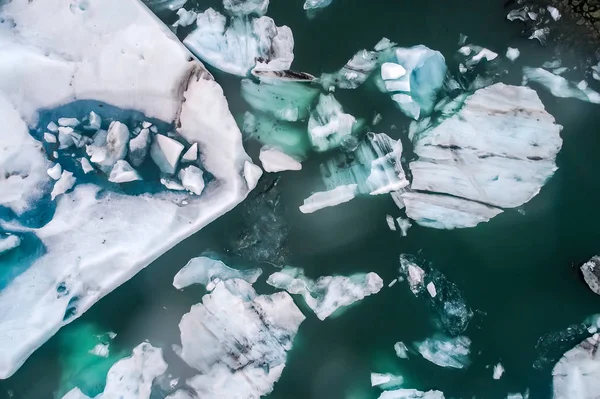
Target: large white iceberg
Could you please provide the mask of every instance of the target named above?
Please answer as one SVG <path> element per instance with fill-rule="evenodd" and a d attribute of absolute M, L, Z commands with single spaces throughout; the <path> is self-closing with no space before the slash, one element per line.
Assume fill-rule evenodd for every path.
<path fill-rule="evenodd" d="M 553 378 L 553 399 L 595 399 L 600 391 L 600 357 L 597 352 L 600 346 L 600 334 L 594 334 L 593 336 L 586 339 L 572 349 L 566 352 L 555 366 L 552 372 Z"/>
<path fill-rule="evenodd" d="M 249 188 L 243 166 L 250 162 L 242 147 L 241 135 L 231 114 L 221 88 L 210 75 L 142 3 L 134 0 L 108 0 L 101 2 L 79 2 L 77 7 L 71 0 L 50 0 L 42 2 L 15 0 L 0 7 L 0 18 L 11 23 L 0 28 L 0 114 L 4 122 L 0 134 L 0 169 L 9 173 L 9 179 L 0 177 L 0 206 L 10 209 L 16 217 L 2 222 L 1 229 L 29 230 L 40 239 L 44 249 L 31 265 L 0 292 L 0 377 L 7 378 L 43 343 L 62 326 L 78 317 L 93 304 L 176 244 L 235 206 L 247 195 Z M 148 117 L 175 125 L 177 133 L 189 143 L 198 143 L 202 157 L 202 167 L 214 177 L 200 196 L 171 192 L 134 195 L 108 191 L 93 184 L 76 184 L 72 191 L 59 196 L 49 222 L 38 219 L 38 229 L 21 226 L 19 215 L 35 210 L 39 200 L 47 207 L 52 183 L 45 171 L 51 166 L 39 144 L 28 131 L 49 122 L 40 120 L 41 111 L 82 100 L 91 100 L 89 104 L 101 102 L 126 110 L 136 110 Z M 101 115 L 101 107 L 93 110 Z"/>
<path fill-rule="evenodd" d="M 557 169 L 555 161 L 562 144 L 560 133 L 561 127 L 545 109 L 535 91 L 525 87 L 509 86 L 499 83 L 449 102 L 441 111 L 444 119 L 438 124 L 413 133 L 414 150 L 420 159 L 409 163 L 413 178 L 410 190 L 401 194 L 408 216 L 423 225 L 436 228 L 449 228 L 470 227 L 487 220 L 502 212 L 502 208 L 518 207 L 533 198 Z"/>
<path fill-rule="evenodd" d="M 267 283 L 277 288 L 284 289 L 292 294 L 300 294 L 310 309 L 312 309 L 320 320 L 324 320 L 338 310 L 379 292 L 383 286 L 383 280 L 375 273 L 359 273 L 348 277 L 342 276 L 330 276 L 320 277 L 315 281 L 305 276 L 302 269 L 287 267 L 280 272 L 273 273 L 268 279 Z"/>
<path fill-rule="evenodd" d="M 202 303 L 192 306 L 190 312 L 184 315 L 179 325 L 182 347 L 175 350 L 187 364 L 201 373 L 187 380 L 187 384 L 194 389 L 199 397 L 208 399 L 231 398 L 258 398 L 271 392 L 274 384 L 280 377 L 285 366 L 287 353 L 292 347 L 292 343 L 300 325 L 305 318 L 287 293 L 281 292 L 270 295 L 257 295 L 249 283 L 238 278 L 217 283 L 213 291 L 203 297 Z"/>

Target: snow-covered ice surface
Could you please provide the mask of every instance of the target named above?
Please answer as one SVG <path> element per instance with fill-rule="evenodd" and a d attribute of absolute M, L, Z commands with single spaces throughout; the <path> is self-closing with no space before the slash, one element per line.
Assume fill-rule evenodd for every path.
<path fill-rule="evenodd" d="M 133 353 L 130 357 L 120 360 L 114 364 L 109 371 L 106 380 L 106 386 L 104 392 L 95 397 L 97 399 L 149 399 L 153 382 L 155 378 L 163 374 L 167 370 L 167 365 L 163 358 L 161 349 L 154 347 L 148 343 L 142 343 L 133 349 Z M 62 398 L 64 399 L 90 399 L 79 388 L 74 388 Z"/>
<path fill-rule="evenodd" d="M 471 340 L 468 337 L 460 336 L 452 338 L 441 335 L 437 335 L 431 338 L 428 338 L 423 341 L 414 343 L 415 348 L 421 355 L 425 359 L 439 366 L 459 369 L 467 367 L 470 363 L 469 357 Z"/>
<path fill-rule="evenodd" d="M 257 295 L 249 283 L 238 278 L 217 283 L 213 291 L 202 298 L 202 303 L 192 306 L 190 312 L 184 315 L 179 325 L 182 347 L 175 350 L 187 364 L 202 373 L 187 380 L 187 384 L 194 389 L 199 397 L 208 399 L 229 398 L 258 398 L 271 392 L 274 384 L 279 378 L 285 366 L 287 353 L 292 347 L 292 343 L 300 325 L 305 318 L 287 293 L 281 292 L 270 295 Z"/>
<path fill-rule="evenodd" d="M 251 284 L 255 283 L 262 273 L 260 268 L 240 271 L 229 267 L 219 260 L 215 260 L 208 257 L 202 256 L 190 260 L 174 277 L 173 286 L 178 289 L 184 288 L 193 284 L 199 284 L 204 285 L 207 289 L 212 290 L 217 282 L 233 279 L 241 279 L 246 281 Z"/>
<path fill-rule="evenodd" d="M 42 122 L 46 126 L 49 122 L 40 119 L 41 112 L 85 100 L 89 104 L 106 103 L 119 109 L 140 111 L 148 118 L 177 126 L 176 132 L 188 142 L 199 144 L 203 168 L 214 177 L 200 197 L 165 191 L 152 194 L 127 195 L 91 184 L 75 184 L 71 191 L 56 197 L 54 210 L 49 221 L 36 219 L 32 232 L 40 240 L 43 248 L 29 266 L 0 291 L 0 312 L 3 322 L 0 328 L 0 377 L 9 377 L 30 354 L 65 324 L 82 314 L 95 302 L 134 275 L 164 252 L 236 205 L 247 195 L 249 187 L 241 172 L 250 162 L 242 147 L 240 134 L 219 85 L 144 5 L 136 1 L 108 0 L 101 3 L 82 2 L 75 6 L 68 0 L 50 0 L 42 2 L 17 0 L 1 5 L 0 18 L 15 22 L 1 25 L 0 40 L 3 56 L 0 60 L 0 115 L 4 123 L 0 133 L 0 168 L 9 173 L 9 179 L 0 179 L 0 205 L 15 215 L 2 223 L 1 229 L 29 231 L 29 227 L 21 226 L 21 215 L 53 208 L 50 197 L 53 182 L 46 172 L 51 166 L 39 143 L 28 133 Z M 99 123 L 94 117 L 82 125 Z M 89 109 L 77 117 L 82 121 Z M 101 116 L 100 107 L 93 110 Z"/>
<path fill-rule="evenodd" d="M 594 334 L 564 354 L 552 371 L 553 379 L 553 399 L 592 399 L 597 398 L 600 391 L 600 355 L 598 352 L 600 345 L 600 334 Z"/>
<path fill-rule="evenodd" d="M 383 280 L 375 273 L 360 273 L 349 276 L 328 276 L 320 277 L 315 281 L 305 276 L 303 269 L 286 267 L 280 272 L 276 272 L 269 276 L 267 283 L 277 288 L 284 289 L 290 293 L 301 295 L 309 308 L 313 310 L 316 315 L 320 320 L 324 320 L 339 309 L 350 305 L 370 295 L 378 293 L 383 288 Z"/>
<path fill-rule="evenodd" d="M 473 95 L 464 95 L 447 104 L 441 112 L 448 116 L 439 123 L 412 134 L 413 148 L 419 159 L 409 164 L 413 177 L 410 190 L 400 195 L 406 207 L 407 216 L 424 226 L 449 229 L 474 226 L 501 213 L 503 208 L 515 208 L 527 202 L 536 195 L 557 169 L 555 159 L 562 145 L 560 134 L 561 127 L 545 109 L 536 93 L 527 87 L 509 86 L 500 83 L 478 90 Z"/>

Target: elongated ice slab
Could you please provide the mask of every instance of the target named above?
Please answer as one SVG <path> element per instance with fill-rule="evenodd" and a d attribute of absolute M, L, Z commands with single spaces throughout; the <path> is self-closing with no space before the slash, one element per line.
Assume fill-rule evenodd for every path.
<path fill-rule="evenodd" d="M 213 292 L 202 297 L 202 303 L 192 306 L 190 312 L 184 315 L 179 325 L 181 336 L 182 347 L 175 350 L 188 365 L 202 373 L 187 380 L 187 384 L 194 389 L 199 397 L 208 399 L 231 398 L 258 398 L 271 392 L 274 384 L 279 378 L 285 366 L 287 353 L 292 347 L 292 343 L 300 325 L 305 318 L 286 292 L 257 296 L 251 285 L 244 280 L 234 279 L 217 283 Z"/>
<path fill-rule="evenodd" d="M 600 256 L 594 256 L 580 268 L 582 272 L 585 281 L 592 291 L 600 296 Z"/>
<path fill-rule="evenodd" d="M 109 181 L 116 183 L 125 183 L 140 180 L 142 179 L 138 172 L 125 160 L 120 160 L 115 163 L 112 169 L 109 176 Z"/>
<path fill-rule="evenodd" d="M 266 147 L 262 147 L 260 151 L 259 158 L 263 167 L 266 172 L 278 172 L 290 170 L 302 170 L 302 164 L 290 156 L 284 153 L 277 150 Z"/>
<path fill-rule="evenodd" d="M 439 335 L 420 342 L 415 342 L 415 349 L 427 360 L 439 366 L 459 369 L 467 367 L 470 363 L 469 357 L 470 351 L 470 346 L 471 342 L 469 338 L 462 336 L 451 338 Z"/>
<path fill-rule="evenodd" d="M 301 294 L 309 308 L 311 308 L 320 320 L 324 320 L 339 309 L 350 305 L 380 291 L 383 286 L 383 281 L 376 273 L 356 274 L 348 277 L 342 276 L 330 276 L 320 277 L 315 281 L 305 276 L 302 269 L 287 267 L 280 272 L 273 273 L 268 279 L 267 283 L 277 288 L 284 289 L 292 294 Z"/>
<path fill-rule="evenodd" d="M 0 206 L 9 210 L 3 223 L 22 229 L 21 221 L 28 221 L 43 250 L 35 254 L 29 266 L 0 291 L 0 377 L 7 378 L 43 343 L 64 325 L 80 316 L 93 304 L 173 246 L 235 206 L 248 194 L 249 186 L 241 174 L 248 159 L 243 149 L 240 134 L 221 89 L 207 72 L 143 4 L 132 0 L 106 0 L 100 3 L 88 2 L 86 8 L 72 7 L 71 0 L 53 0 L 45 2 L 15 0 L 0 7 L 0 19 L 12 22 L 5 25 L 0 36 L 0 114 L 3 124 L 0 134 L 0 169 L 9 174 L 9 178 L 0 177 Z M 51 202 L 52 179 L 45 173 L 51 166 L 39 143 L 29 133 L 29 128 L 41 137 L 48 126 L 59 131 L 49 123 L 49 113 L 83 109 L 64 117 L 78 117 L 82 127 L 103 124 L 89 114 L 92 109 L 101 119 L 112 120 L 102 111 L 114 107 L 123 111 L 143 113 L 143 117 L 174 126 L 174 133 L 189 143 L 198 143 L 202 157 L 202 168 L 213 177 L 200 196 L 165 191 L 148 194 L 130 195 L 76 179 L 74 187 Z M 98 140 L 122 149 L 121 127 L 114 132 L 115 140 L 107 140 L 109 132 L 100 129 Z"/>
<path fill-rule="evenodd" d="M 523 67 L 524 83 L 528 84 L 530 82 L 538 83 L 550 91 L 551 94 L 557 97 L 564 98 L 575 98 L 584 101 L 596 104 L 600 104 L 600 93 L 590 89 L 585 81 L 582 81 L 577 84 L 572 83 L 560 76 L 541 68 L 537 68 Z"/>
<path fill-rule="evenodd" d="M 596 398 L 600 389 L 600 358 L 597 352 L 600 345 L 600 334 L 594 334 L 593 336 L 586 339 L 572 349 L 566 352 L 552 370 L 553 380 L 553 399 L 592 399 Z"/>
<path fill-rule="evenodd" d="M 262 269 L 251 269 L 240 271 L 229 267 L 220 261 L 205 257 L 198 257 L 190 260 L 175 276 L 173 282 L 173 286 L 178 289 L 182 289 L 193 284 L 199 284 L 204 285 L 207 289 L 212 290 L 218 281 L 224 281 L 234 279 L 241 279 L 246 281 L 251 284 L 255 283 L 262 273 Z"/>
<path fill-rule="evenodd" d="M 318 210 L 348 202 L 356 197 L 358 186 L 357 184 L 351 184 L 347 185 L 342 185 L 328 191 L 314 193 L 304 200 L 303 204 L 299 208 L 302 213 L 312 213 Z"/>
<path fill-rule="evenodd" d="M 413 389 L 400 389 L 396 390 L 388 391 L 382 393 L 379 397 L 379 399 L 444 399 L 444 394 L 440 391 L 436 391 L 432 390 L 424 392 Z"/>
<path fill-rule="evenodd" d="M 289 70 L 293 59 L 293 52 L 294 42 L 292 32 L 287 26 L 277 27 L 271 18 L 264 16 L 257 18 L 246 18 L 232 17 L 228 22 L 226 17 L 210 8 L 197 16 L 197 28 L 184 39 L 184 44 L 198 57 L 209 64 L 225 72 L 240 76 L 246 76 L 260 61 L 260 69 L 277 70 Z"/>

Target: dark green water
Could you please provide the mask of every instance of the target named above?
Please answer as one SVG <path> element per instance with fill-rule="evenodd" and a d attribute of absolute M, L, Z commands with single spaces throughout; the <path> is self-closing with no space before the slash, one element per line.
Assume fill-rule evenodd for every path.
<path fill-rule="evenodd" d="M 381 275 L 386 285 L 379 294 L 364 299 L 341 316 L 321 322 L 310 311 L 300 329 L 283 375 L 269 399 L 375 399 L 380 391 L 370 388 L 370 372 L 402 373 L 408 388 L 443 390 L 447 398 L 505 398 L 507 393 L 529 391 L 532 399 L 550 399 L 552 363 L 535 370 L 532 365 L 541 355 L 537 340 L 548 333 L 562 330 L 600 311 L 600 298 L 588 289 L 578 271 L 578 265 L 600 252 L 600 213 L 597 206 L 600 195 L 600 107 L 570 99 L 557 99 L 538 89 L 545 107 L 563 127 L 563 147 L 558 157 L 559 170 L 536 197 L 522 207 L 522 212 L 510 209 L 489 222 L 470 229 L 446 231 L 413 226 L 405 238 L 387 228 L 384 215 L 401 215 L 389 197 L 364 198 L 304 216 L 297 208 L 309 194 L 321 188 L 317 156 L 304 164 L 302 172 L 284 172 L 280 176 L 282 211 L 281 222 L 289 232 L 285 245 L 288 264 L 304 268 L 310 277 L 372 271 Z M 384 36 L 404 46 L 423 44 L 443 53 L 450 69 L 456 69 L 455 56 L 459 34 L 469 35 L 468 42 L 489 48 L 503 55 L 508 46 L 520 48 L 521 56 L 514 65 L 507 63 L 507 75 L 500 81 L 520 85 L 522 65 L 538 66 L 555 56 L 554 46 L 543 47 L 521 35 L 521 25 L 507 22 L 503 1 L 435 0 L 408 1 L 372 0 L 337 0 L 311 21 L 304 16 L 301 0 L 272 0 L 268 14 L 280 25 L 290 25 L 295 37 L 295 69 L 317 75 L 339 69 L 357 50 L 371 47 Z M 208 250 L 227 257 L 233 267 L 252 267 L 258 264 L 232 255 L 232 240 L 246 228 L 242 205 L 179 245 L 101 301 L 65 330 L 92 322 L 118 334 L 111 348 L 128 352 L 145 339 L 162 348 L 171 374 L 183 379 L 194 374 L 169 348 L 179 341 L 178 321 L 205 292 L 198 286 L 179 292 L 172 287 L 173 276 L 191 258 Z M 470 367 L 465 370 L 444 369 L 415 356 L 403 361 L 394 355 L 394 342 L 422 340 L 435 332 L 430 309 L 401 283 L 387 289 L 387 282 L 398 275 L 398 256 L 403 253 L 414 254 L 428 261 L 461 289 L 475 315 L 465 334 L 472 339 Z M 58 335 L 37 351 L 11 379 L 0 382 L 0 396 L 21 399 L 51 399 L 60 378 Z M 376 110 L 384 115 L 378 130 L 407 143 L 403 133 L 410 122 L 382 95 L 360 89 L 335 92 L 340 103 L 353 115 L 370 119 Z M 234 115 L 247 110 L 239 94 L 239 80 L 213 71 L 225 91 Z M 260 293 L 272 292 L 263 279 L 276 269 L 263 262 L 264 275 L 255 286 Z M 493 380 L 491 366 L 501 361 L 507 371 L 499 381 Z M 579 340 L 551 346 L 551 356 L 557 356 Z M 281 226 L 263 226 L 269 232 L 277 235 Z M 567 66 L 579 62 L 571 56 L 562 57 Z M 248 142 L 248 152 L 255 156 L 258 146 Z M 164 397 L 156 391 L 152 399 Z"/>

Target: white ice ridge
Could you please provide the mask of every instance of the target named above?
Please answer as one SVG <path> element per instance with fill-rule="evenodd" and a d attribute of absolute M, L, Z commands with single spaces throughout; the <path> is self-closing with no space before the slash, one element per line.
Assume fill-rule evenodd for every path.
<path fill-rule="evenodd" d="M 553 380 L 553 399 L 593 399 L 597 398 L 600 391 L 600 357 L 597 350 L 600 346 L 600 334 L 595 334 L 565 353 L 552 370 Z"/>
<path fill-rule="evenodd" d="M 557 169 L 555 159 L 562 145 L 560 134 L 561 127 L 545 109 L 535 91 L 526 87 L 509 86 L 498 83 L 451 102 L 442 110 L 443 120 L 411 135 L 419 159 L 410 163 L 413 178 L 410 191 L 403 192 L 400 196 L 406 206 L 407 216 L 424 226 L 449 229 L 474 226 L 491 218 L 502 212 L 502 208 L 515 208 L 527 202 L 536 195 Z"/>
<path fill-rule="evenodd" d="M 286 292 L 257 296 L 251 285 L 244 280 L 234 279 L 217 283 L 213 292 L 202 297 L 202 303 L 192 306 L 191 311 L 183 316 L 179 325 L 181 336 L 182 348 L 174 348 L 178 354 L 187 364 L 201 373 L 187 380 L 187 384 L 196 391 L 198 397 L 205 399 L 240 398 L 258 398 L 271 392 L 274 384 L 280 377 L 285 366 L 287 353 L 292 347 L 292 343 L 300 325 L 305 318 Z"/>
<path fill-rule="evenodd" d="M 246 76 L 258 63 L 261 70 L 285 70 L 289 69 L 293 60 L 294 39 L 290 28 L 286 26 L 277 27 L 271 18 L 264 16 L 259 18 L 231 17 L 228 22 L 227 17 L 210 8 L 197 15 L 197 28 L 186 37 L 183 42 L 194 54 L 207 63 L 225 72 L 240 76 Z"/>
<path fill-rule="evenodd" d="M 200 196 L 171 192 L 131 196 L 102 189 L 92 184 L 78 184 L 56 199 L 56 210 L 51 222 L 34 230 L 46 250 L 21 274 L 0 292 L 0 377 L 5 378 L 13 374 L 28 356 L 64 325 L 78 317 L 97 301 L 127 280 L 173 246 L 237 205 L 248 193 L 248 183 L 241 175 L 245 165 L 252 165 L 242 146 L 241 134 L 230 112 L 221 88 L 167 28 L 141 3 L 135 0 L 106 0 L 101 2 L 45 1 L 15 0 L 0 6 L 0 18 L 10 22 L 0 28 L 0 114 L 3 124 L 0 134 L 0 174 L 0 190 L 0 206 L 11 208 L 17 215 L 35 208 L 39 199 L 51 197 L 52 181 L 46 172 L 51 165 L 40 149 L 41 145 L 28 134 L 39 122 L 39 109 L 53 108 L 79 100 L 101 101 L 123 109 L 143 112 L 145 116 L 175 124 L 177 133 L 189 143 L 198 143 L 202 157 L 202 168 L 215 177 Z M 19 230 L 18 220 L 3 222 Z"/>
<path fill-rule="evenodd" d="M 290 170 L 295 171 L 303 169 L 301 163 L 292 157 L 276 149 L 266 147 L 262 147 L 260 151 L 259 158 L 262 164 L 263 168 L 266 172 L 278 172 Z"/>
<path fill-rule="evenodd" d="M 469 357 L 471 340 L 468 337 L 462 336 L 452 338 L 439 335 L 434 336 L 423 341 L 414 343 L 416 350 L 427 360 L 439 366 L 459 369 L 467 367 L 470 363 Z"/>
<path fill-rule="evenodd" d="M 523 67 L 523 80 L 525 85 L 531 82 L 537 83 L 549 90 L 552 95 L 562 98 L 575 98 L 584 101 L 596 104 L 600 104 L 600 93 L 597 92 L 589 88 L 587 82 L 583 81 L 583 80 L 576 84 L 572 83 L 560 76 L 541 68 L 537 68 Z"/>
<path fill-rule="evenodd" d="M 95 399 L 149 399 L 153 382 L 155 378 L 163 374 L 167 369 L 167 365 L 162 356 L 162 349 L 154 347 L 148 343 L 142 343 L 133 349 L 133 355 L 120 360 L 113 365 L 108 372 L 104 392 L 95 397 Z M 61 399 L 90 399 L 87 395 L 83 394 L 79 388 L 74 388 Z"/>
<path fill-rule="evenodd" d="M 399 390 L 384 391 L 379 397 L 379 399 L 444 399 L 444 394 L 440 391 L 436 391 L 432 390 L 424 392 L 413 389 L 397 389 Z"/>
<path fill-rule="evenodd" d="M 287 291 L 292 294 L 300 294 L 308 306 L 320 320 L 324 320 L 339 309 L 350 305 L 380 291 L 383 286 L 383 280 L 375 273 L 360 273 L 349 276 L 328 276 L 320 277 L 315 281 L 305 276 L 303 270 L 299 268 L 285 267 L 282 271 L 273 273 L 267 280 L 267 284 Z"/>
<path fill-rule="evenodd" d="M 175 276 L 173 282 L 173 286 L 178 289 L 182 289 L 193 284 L 200 284 L 205 286 L 209 291 L 213 289 L 217 282 L 233 279 L 241 279 L 246 281 L 251 284 L 255 283 L 262 273 L 261 268 L 251 269 L 241 271 L 230 268 L 221 261 L 202 256 L 190 260 Z"/>

